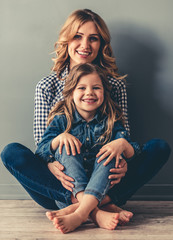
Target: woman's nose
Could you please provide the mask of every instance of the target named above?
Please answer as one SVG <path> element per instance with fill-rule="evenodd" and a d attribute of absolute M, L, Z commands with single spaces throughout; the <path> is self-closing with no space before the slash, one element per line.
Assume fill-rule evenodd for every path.
<path fill-rule="evenodd" d="M 82 48 L 84 49 L 88 49 L 89 47 L 89 42 L 87 38 L 83 38 L 81 44 Z"/>

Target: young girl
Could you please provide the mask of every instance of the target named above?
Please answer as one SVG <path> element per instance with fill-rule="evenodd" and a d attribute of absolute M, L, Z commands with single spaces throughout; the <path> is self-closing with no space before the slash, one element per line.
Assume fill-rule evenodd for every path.
<path fill-rule="evenodd" d="M 110 86 L 106 76 L 102 70 L 98 66 L 88 63 L 77 65 L 72 69 L 66 81 L 63 92 L 64 100 L 57 103 L 50 113 L 48 120 L 48 126 L 38 147 L 36 153 L 38 155 L 46 161 L 49 161 L 52 157 L 59 161 L 65 168 L 65 173 L 74 179 L 73 197 L 77 199 L 79 203 L 71 214 L 58 216 L 54 218 L 54 223 L 61 232 L 66 233 L 72 231 L 84 222 L 92 214 L 97 211 L 97 205 L 101 203 L 110 187 L 110 181 L 109 177 L 110 169 L 114 167 L 118 168 L 120 160 L 123 156 L 127 161 L 139 152 L 139 144 L 131 142 L 123 125 L 122 114 L 119 107 L 115 105 L 110 96 Z M 103 216 L 99 219 L 95 219 L 99 226 L 108 229 L 115 229 L 118 223 L 119 213 L 114 213 L 102 212 Z M 109 145 L 117 142 L 119 138 L 124 138 L 123 144 L 121 143 L 115 152 L 110 152 Z M 67 190 L 66 196 L 71 202 L 71 192 Z M 57 201 L 57 206 L 61 209 L 62 203 Z M 102 160 L 104 163 L 100 163 Z"/>

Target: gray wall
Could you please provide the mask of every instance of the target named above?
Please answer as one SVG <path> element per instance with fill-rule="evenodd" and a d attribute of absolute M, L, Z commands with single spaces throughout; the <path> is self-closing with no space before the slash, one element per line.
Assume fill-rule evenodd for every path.
<path fill-rule="evenodd" d="M 30 148 L 34 151 L 34 145 L 32 129 L 34 101 L 34 93 L 37 82 L 43 77 L 49 74 L 52 64 L 50 53 L 53 51 L 53 46 L 58 36 L 59 31 L 67 16 L 74 10 L 81 8 L 89 8 L 101 15 L 106 22 L 110 30 L 112 37 L 112 45 L 114 53 L 117 59 L 117 63 L 121 73 L 127 73 L 129 108 L 129 113 L 131 124 L 131 129 L 132 137 L 140 142 L 144 142 L 154 137 L 162 138 L 168 141 L 173 147 L 173 140 L 171 136 L 172 131 L 173 113 L 173 41 L 172 18 L 173 0 L 113 0 L 103 1 L 97 0 L 93 1 L 69 0 L 0 0 L 0 98 L 1 111 L 0 126 L 1 130 L 0 147 L 1 151 L 6 144 L 14 141 L 22 143 Z M 136 199 L 173 199 L 173 184 L 172 171 L 173 165 L 171 156 L 169 161 L 155 178 L 141 189 L 135 196 Z M 7 171 L 4 166 L 0 162 L 0 199 L 13 199 L 28 198 L 28 196 L 13 177 Z"/>

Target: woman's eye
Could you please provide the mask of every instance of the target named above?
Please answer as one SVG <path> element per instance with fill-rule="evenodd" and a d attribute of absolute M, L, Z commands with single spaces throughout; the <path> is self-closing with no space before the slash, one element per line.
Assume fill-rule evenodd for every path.
<path fill-rule="evenodd" d="M 93 42 L 100 40 L 96 37 L 90 37 L 90 41 Z"/>
<path fill-rule="evenodd" d="M 72 38 L 75 39 L 80 39 L 82 37 L 80 35 L 76 35 Z"/>

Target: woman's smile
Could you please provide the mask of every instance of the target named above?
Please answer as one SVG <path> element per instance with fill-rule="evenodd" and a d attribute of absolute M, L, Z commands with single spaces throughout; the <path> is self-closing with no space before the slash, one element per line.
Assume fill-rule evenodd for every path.
<path fill-rule="evenodd" d="M 100 36 L 94 23 L 95 22 L 90 21 L 85 23 L 78 29 L 78 30 L 76 34 L 73 38 L 68 44 L 68 52 L 70 59 L 70 68 L 71 68 L 76 65 L 82 63 L 90 63 L 94 61 L 98 54 L 100 46 Z"/>

